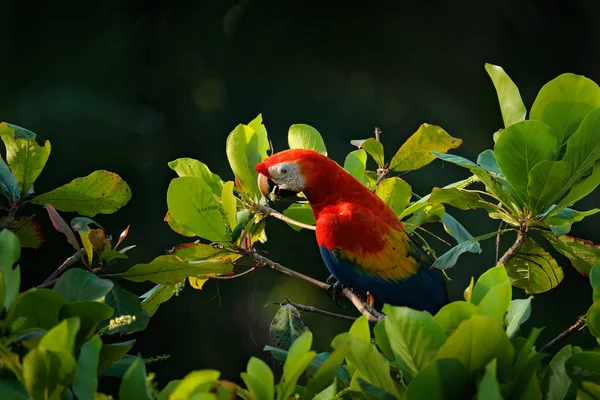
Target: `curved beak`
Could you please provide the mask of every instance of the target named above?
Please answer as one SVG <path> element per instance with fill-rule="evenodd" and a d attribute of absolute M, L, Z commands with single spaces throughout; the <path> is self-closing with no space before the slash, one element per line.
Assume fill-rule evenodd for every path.
<path fill-rule="evenodd" d="M 264 175 L 259 173 L 258 176 L 258 187 L 261 193 L 265 198 L 269 199 L 269 196 L 272 190 L 274 189 L 275 185 L 273 181 L 269 179 Z"/>

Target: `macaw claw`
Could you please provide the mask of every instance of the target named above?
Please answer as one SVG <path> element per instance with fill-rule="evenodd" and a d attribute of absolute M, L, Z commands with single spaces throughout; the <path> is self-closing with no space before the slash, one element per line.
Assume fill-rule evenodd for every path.
<path fill-rule="evenodd" d="M 346 307 L 340 303 L 339 300 L 342 294 L 344 288 L 342 284 L 332 275 L 325 281 L 330 286 L 326 290 L 327 294 L 335 301 L 337 305 L 341 307 Z"/>

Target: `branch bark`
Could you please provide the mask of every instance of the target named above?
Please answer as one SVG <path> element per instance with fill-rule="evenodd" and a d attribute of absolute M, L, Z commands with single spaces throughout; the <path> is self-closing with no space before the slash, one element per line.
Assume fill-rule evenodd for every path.
<path fill-rule="evenodd" d="M 584 329 L 586 325 L 586 315 L 581 315 L 575 323 L 566 330 L 561 333 L 556 337 L 549 342 L 540 349 L 540 353 L 545 353 L 558 343 L 563 340 L 570 336 L 575 332 L 580 331 Z"/>
<path fill-rule="evenodd" d="M 299 227 L 315 231 L 316 227 L 312 225 L 306 224 L 288 217 L 276 210 L 267 206 L 256 204 L 252 205 L 253 210 L 262 214 L 268 215 L 280 220 Z"/>
<path fill-rule="evenodd" d="M 60 276 L 69 269 L 76 265 L 77 263 L 81 261 L 81 254 L 85 254 L 85 249 L 81 249 L 81 253 L 77 252 L 63 262 L 42 284 L 37 287 L 40 288 L 46 288 L 54 286 L 54 285 Z"/>
<path fill-rule="evenodd" d="M 505 253 L 495 265 L 505 265 L 519 252 L 527 238 L 527 233 L 522 229 L 517 232 L 517 238 L 515 242 Z"/>

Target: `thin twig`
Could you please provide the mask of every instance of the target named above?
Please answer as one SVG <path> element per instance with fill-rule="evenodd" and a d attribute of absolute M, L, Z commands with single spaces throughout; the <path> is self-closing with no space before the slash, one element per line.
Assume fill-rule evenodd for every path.
<path fill-rule="evenodd" d="M 500 257 L 499 255 L 501 239 L 501 233 L 498 233 L 496 239 L 496 265 L 500 264 L 498 262 Z M 498 231 L 500 231 L 502 230 L 502 226 L 504 222 L 505 221 L 500 221 L 499 228 L 498 226 Z"/>
<path fill-rule="evenodd" d="M 522 229 L 517 232 L 517 238 L 515 242 L 505 253 L 495 265 L 506 265 L 510 259 L 511 259 L 519 252 L 525 241 L 527 237 L 526 232 Z"/>
<path fill-rule="evenodd" d="M 251 268 L 243 272 L 237 274 L 226 276 L 214 276 L 210 277 L 210 279 L 223 280 L 229 280 L 238 278 L 249 274 L 255 271 L 256 267 L 251 267 Z"/>
<path fill-rule="evenodd" d="M 244 255 L 253 259 L 259 263 L 287 275 L 303 280 L 327 291 L 330 285 L 285 267 L 280 264 L 269 259 L 253 251 L 244 252 Z M 370 322 L 377 322 L 383 319 L 384 315 L 379 312 L 365 302 L 349 288 L 344 288 L 343 291 L 344 296 L 350 300 L 360 313 L 366 316 Z"/>
<path fill-rule="evenodd" d="M 13 221 L 15 220 L 16 214 L 20 206 L 20 202 L 18 201 L 14 201 L 16 202 L 11 202 L 10 207 L 8 211 L 8 214 L 2 224 L 0 224 L 0 230 L 7 228 L 9 228 Z"/>
<path fill-rule="evenodd" d="M 561 333 L 556 337 L 549 342 L 540 349 L 540 353 L 544 353 L 551 349 L 554 345 L 570 336 L 575 332 L 580 331 L 584 329 L 586 325 L 586 315 L 581 315 L 575 323 L 566 330 Z"/>
<path fill-rule="evenodd" d="M 345 315 L 331 312 L 324 310 L 316 308 L 312 306 L 305 305 L 292 302 L 287 298 L 283 304 L 289 304 L 293 306 L 300 311 L 309 312 L 325 315 L 331 317 L 352 321 L 355 321 L 357 318 L 350 316 Z"/>
<path fill-rule="evenodd" d="M 276 210 L 267 206 L 262 205 L 258 204 L 251 205 L 253 210 L 262 214 L 268 215 L 293 225 L 303 228 L 311 230 L 317 230 L 315 226 L 307 224 L 300 222 L 288 217 Z"/>
<path fill-rule="evenodd" d="M 35 214 L 30 215 L 32 216 L 27 217 L 25 221 L 13 230 L 13 233 L 15 233 L 17 232 L 30 222 L 35 216 Z"/>
<path fill-rule="evenodd" d="M 81 254 L 85 254 L 85 249 L 81 249 L 81 253 L 77 252 L 63 262 L 42 284 L 37 287 L 40 288 L 52 287 L 59 277 L 66 271 L 71 268 L 78 263 L 81 259 Z"/>

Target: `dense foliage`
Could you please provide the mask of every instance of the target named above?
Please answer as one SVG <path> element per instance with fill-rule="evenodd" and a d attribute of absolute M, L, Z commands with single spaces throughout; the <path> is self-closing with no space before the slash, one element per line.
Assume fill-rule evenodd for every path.
<path fill-rule="evenodd" d="M 129 354 L 136 341 L 120 338 L 145 329 L 154 312 L 187 284 L 199 290 L 209 278 L 240 277 L 265 264 L 284 273 L 285 268 L 257 253 L 254 244 L 267 242 L 266 225 L 269 215 L 287 221 L 293 229 L 309 229 L 315 224 L 309 204 L 300 197 L 281 214 L 270 208 L 258 189 L 255 165 L 266 158 L 271 146 L 260 115 L 247 125 L 238 125 L 227 138 L 227 157 L 236 180 L 225 182 L 200 161 L 183 157 L 168 164 L 177 175 L 167 189 L 168 212 L 164 219 L 179 235 L 205 240 L 188 241 L 145 264 L 137 264 L 118 274 L 112 264 L 126 262 L 128 247 L 121 247 L 129 228 L 115 241 L 92 217 L 117 211 L 132 197 L 128 185 L 116 174 L 101 170 L 37 196 L 33 185 L 49 158 L 51 143 L 22 128 L 4 123 L 0 127 L 0 136 L 6 147 L 6 162 L 0 157 L 0 190 L 6 215 L 0 220 L 0 304 L 2 315 L 0 345 L 0 398 L 28 399 L 108 399 L 98 387 L 98 376 L 121 376 L 120 399 L 248 399 L 417 398 L 555 399 L 600 397 L 600 353 L 567 345 L 555 352 L 558 341 L 542 347 L 536 342 L 541 328 L 522 333 L 521 326 L 532 313 L 532 297 L 512 299 L 512 285 L 533 294 L 551 290 L 563 280 L 563 270 L 547 250 L 553 248 L 567 257 L 579 272 L 589 276 L 594 295 L 587 316 L 588 331 L 600 340 L 600 250 L 591 243 L 568 235 L 572 225 L 600 210 L 577 211 L 569 208 L 600 185 L 600 88 L 586 77 L 564 74 L 543 86 L 528 115 L 515 85 L 499 66 L 485 65 L 497 91 L 505 127 L 494 134 L 494 149 L 482 152 L 476 162 L 446 153 L 462 144 L 439 127 L 424 123 L 388 161 L 377 130 L 375 137 L 351 142 L 358 148 L 347 155 L 343 168 L 383 199 L 429 252 L 433 253 L 419 233 L 427 233 L 426 224 L 441 224 L 456 245 L 436 259 L 436 266 L 444 271 L 456 265 L 461 254 L 482 252 L 478 241 L 517 234 L 515 242 L 500 259 L 464 291 L 464 299 L 448 304 L 435 315 L 403 307 L 383 307 L 384 319 L 364 309 L 349 331 L 338 335 L 331 343 L 332 351 L 318 354 L 311 350 L 312 334 L 302 320 L 298 306 L 282 304 L 269 329 L 274 346 L 264 348 L 284 366 L 278 384 L 270 367 L 259 358 L 251 358 L 242 376 L 244 387 L 221 379 L 218 370 L 195 371 L 158 389 L 145 369 L 150 360 Z M 63 233 L 76 252 L 38 287 L 20 292 L 21 268 L 19 262 L 22 247 L 37 248 L 45 241 L 39 224 L 33 216 L 19 215 L 23 204 L 42 204 L 55 228 Z M 409 184 L 396 175 L 426 166 L 437 158 L 466 168 L 470 176 L 422 197 L 414 194 Z M 502 229 L 475 238 L 447 212 L 446 205 L 465 210 L 483 208 L 491 218 L 502 220 Z M 316 128 L 300 124 L 290 127 L 288 138 L 290 148 L 308 148 L 327 154 L 325 143 Z M 139 297 L 118 285 L 119 280 L 154 282 L 155 287 Z M 67 224 L 59 212 L 80 213 Z M 375 171 L 367 170 L 368 156 L 378 165 Z"/>

